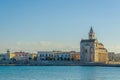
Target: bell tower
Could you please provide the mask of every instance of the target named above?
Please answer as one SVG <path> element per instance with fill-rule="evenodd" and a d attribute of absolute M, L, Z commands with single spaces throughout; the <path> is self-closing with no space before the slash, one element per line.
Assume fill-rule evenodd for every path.
<path fill-rule="evenodd" d="M 7 53 L 7 54 L 6 58 L 9 59 L 10 59 L 10 50 L 8 48 Z"/>
<path fill-rule="evenodd" d="M 95 39 L 95 34 L 92 28 L 92 25 L 89 33 L 89 37 L 90 41 L 91 39 Z"/>

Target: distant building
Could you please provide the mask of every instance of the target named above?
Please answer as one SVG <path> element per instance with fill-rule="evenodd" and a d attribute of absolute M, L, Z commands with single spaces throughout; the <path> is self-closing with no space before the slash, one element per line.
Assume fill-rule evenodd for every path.
<path fill-rule="evenodd" d="M 9 55 L 9 59 L 15 58 L 16 54 L 15 56 L 15 53 L 10 53 Z"/>
<path fill-rule="evenodd" d="M 89 39 L 84 39 L 86 40 L 83 39 L 81 40 L 80 45 L 80 58 L 81 62 L 86 63 L 92 62 L 97 63 L 106 63 L 108 60 L 108 54 L 107 49 L 105 49 L 103 44 L 98 42 L 97 38 L 96 40 L 95 38 L 95 34 L 92 28 L 92 26 L 89 33 Z"/>
<path fill-rule="evenodd" d="M 120 53 L 116 53 L 114 59 L 114 61 L 120 62 Z"/>
<path fill-rule="evenodd" d="M 0 60 L 7 60 L 8 59 L 8 55 L 5 53 L 1 53 L 0 56 Z"/>
<path fill-rule="evenodd" d="M 58 51 L 54 52 L 54 56 L 55 60 L 63 61 L 64 60 L 71 60 L 71 57 L 70 52 L 63 52 L 61 51 L 57 52 Z"/>
<path fill-rule="evenodd" d="M 0 56 L 0 60 L 9 60 L 9 56 L 10 52 L 11 51 L 7 50 L 7 53 L 1 53 Z"/>
<path fill-rule="evenodd" d="M 120 53 L 109 52 L 108 55 L 109 60 L 109 64 L 120 64 Z"/>
<path fill-rule="evenodd" d="M 80 58 L 80 52 L 71 51 L 70 54 L 71 52 L 71 60 L 78 60 L 79 62 Z"/>
<path fill-rule="evenodd" d="M 30 57 L 33 61 L 34 58 L 37 58 L 37 54 L 36 53 L 32 53 L 31 52 Z"/>
<path fill-rule="evenodd" d="M 53 60 L 57 60 L 61 61 L 66 60 L 70 60 L 71 59 L 71 55 L 70 52 L 66 52 L 58 51 L 38 51 L 37 58 L 38 61 Z"/>
<path fill-rule="evenodd" d="M 38 61 L 45 60 L 49 60 L 53 59 L 53 55 L 51 51 L 38 51 L 37 57 Z"/>
<path fill-rule="evenodd" d="M 16 59 L 17 60 L 25 60 L 25 61 L 29 60 L 30 56 L 31 55 L 27 52 L 14 52 L 14 54 L 13 52 L 11 56 Z M 15 57 L 13 57 L 13 56 L 14 56 Z"/>
<path fill-rule="evenodd" d="M 114 52 L 108 52 L 108 61 L 115 61 L 115 58 L 116 56 Z"/>

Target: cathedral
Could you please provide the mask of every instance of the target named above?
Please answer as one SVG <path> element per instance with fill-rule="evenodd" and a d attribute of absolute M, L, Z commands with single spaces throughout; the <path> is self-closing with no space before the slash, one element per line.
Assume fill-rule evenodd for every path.
<path fill-rule="evenodd" d="M 104 48 L 104 46 L 101 42 L 100 44 L 96 38 L 95 40 L 95 34 L 92 28 L 92 26 L 88 35 L 89 39 L 82 39 L 80 43 L 80 59 L 82 63 L 107 63 L 108 59 L 108 53 L 106 48 Z"/>

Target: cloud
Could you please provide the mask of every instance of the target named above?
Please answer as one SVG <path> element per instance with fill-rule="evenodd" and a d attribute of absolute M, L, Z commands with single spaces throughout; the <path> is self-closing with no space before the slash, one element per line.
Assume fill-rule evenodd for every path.
<path fill-rule="evenodd" d="M 79 51 L 79 44 L 77 45 L 70 44 L 57 42 L 46 41 L 32 42 L 23 42 L 19 41 L 19 42 L 14 43 L 10 45 L 6 45 L 6 48 L 9 48 L 12 52 L 16 51 L 20 51 L 35 52 L 36 53 L 38 51 L 46 51 L 44 50 L 48 51 L 56 50 L 69 51 L 73 50 L 72 51 L 74 50 Z"/>
<path fill-rule="evenodd" d="M 120 45 L 111 45 L 113 46 L 109 45 L 107 49 L 108 49 L 108 52 L 111 52 L 120 53 Z"/>
<path fill-rule="evenodd" d="M 52 43 L 48 41 L 40 41 L 38 42 L 17 42 L 16 45 L 19 46 L 48 46 Z"/>
<path fill-rule="evenodd" d="M 37 51 L 49 51 L 56 50 L 67 51 L 71 51 L 75 50 L 76 51 L 80 51 L 80 47 L 79 43 L 73 44 L 75 43 L 65 43 L 59 42 L 45 41 L 31 42 L 26 42 L 18 41 L 20 42 L 8 43 L 2 43 L 0 46 L 0 52 L 6 52 L 7 49 L 10 49 L 11 52 L 20 51 L 33 52 L 37 53 Z M 104 47 L 107 48 L 108 52 L 112 52 L 119 53 L 120 51 L 120 45 L 118 44 L 111 45 L 109 44 Z"/>

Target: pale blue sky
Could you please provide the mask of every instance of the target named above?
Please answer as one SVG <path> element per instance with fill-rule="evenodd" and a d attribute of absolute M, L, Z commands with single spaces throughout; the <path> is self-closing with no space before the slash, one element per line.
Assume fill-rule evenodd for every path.
<path fill-rule="evenodd" d="M 105 45 L 104 46 L 108 49 L 108 51 L 120 52 L 120 23 L 120 0 L 0 0 L 0 52 L 4 52 L 7 50 L 5 49 L 10 49 L 12 51 L 20 51 L 20 50 L 32 52 L 36 52 L 39 50 L 74 50 L 79 51 L 79 47 L 80 41 L 83 38 L 88 38 L 88 33 L 91 26 L 92 25 L 94 30 L 96 34 L 96 38 L 101 42 Z"/>

